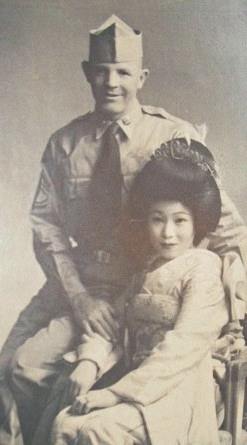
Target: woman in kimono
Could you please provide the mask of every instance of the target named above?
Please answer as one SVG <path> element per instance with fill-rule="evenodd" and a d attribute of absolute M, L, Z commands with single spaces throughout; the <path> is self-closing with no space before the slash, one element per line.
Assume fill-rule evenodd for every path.
<path fill-rule="evenodd" d="M 221 261 L 215 254 L 197 246 L 216 227 L 221 213 L 221 200 L 216 178 L 215 164 L 210 152 L 198 142 L 192 141 L 190 146 L 182 139 L 177 139 L 164 144 L 156 150 L 152 158 L 137 176 L 132 187 L 128 204 L 129 228 L 126 232 L 130 254 L 138 258 L 140 269 L 129 289 L 125 307 L 125 324 L 128 334 L 128 347 L 125 346 L 126 367 L 121 378 L 114 384 L 103 389 L 93 390 L 75 400 L 73 406 L 65 409 L 56 418 L 51 437 L 52 445 L 72 444 L 85 445 L 129 445 L 133 444 L 172 445 L 219 445 L 211 351 L 228 320 L 228 313 L 221 281 Z"/>

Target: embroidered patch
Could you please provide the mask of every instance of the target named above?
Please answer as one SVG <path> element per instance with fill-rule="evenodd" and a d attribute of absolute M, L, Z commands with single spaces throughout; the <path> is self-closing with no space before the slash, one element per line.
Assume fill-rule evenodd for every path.
<path fill-rule="evenodd" d="M 34 200 L 34 207 L 38 208 L 46 206 L 48 202 L 49 193 L 50 189 L 50 185 L 48 180 L 45 174 L 45 172 L 42 172 L 40 178 L 36 194 Z"/>

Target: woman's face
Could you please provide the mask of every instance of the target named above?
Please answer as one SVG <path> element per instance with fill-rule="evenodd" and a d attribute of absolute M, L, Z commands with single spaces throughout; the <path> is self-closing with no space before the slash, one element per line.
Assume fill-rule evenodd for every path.
<path fill-rule="evenodd" d="M 180 202 L 174 201 L 158 201 L 151 205 L 148 213 L 147 226 L 150 242 L 155 254 L 162 257 L 168 261 L 173 259 L 183 254 L 188 249 L 192 247 L 195 233 L 192 212 Z"/>

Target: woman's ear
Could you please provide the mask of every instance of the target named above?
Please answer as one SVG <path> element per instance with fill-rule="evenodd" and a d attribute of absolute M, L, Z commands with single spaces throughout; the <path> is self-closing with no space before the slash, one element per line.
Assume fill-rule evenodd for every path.
<path fill-rule="evenodd" d="M 84 60 L 81 64 L 82 69 L 86 78 L 87 82 L 91 83 L 91 67 L 89 62 L 85 61 Z"/>

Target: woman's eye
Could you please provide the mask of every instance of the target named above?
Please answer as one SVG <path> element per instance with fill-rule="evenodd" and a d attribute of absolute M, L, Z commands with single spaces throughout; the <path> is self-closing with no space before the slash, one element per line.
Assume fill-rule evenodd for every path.
<path fill-rule="evenodd" d="M 175 218 L 175 223 L 178 224 L 183 224 L 181 223 L 186 222 L 186 219 L 181 217 L 176 219 Z"/>

